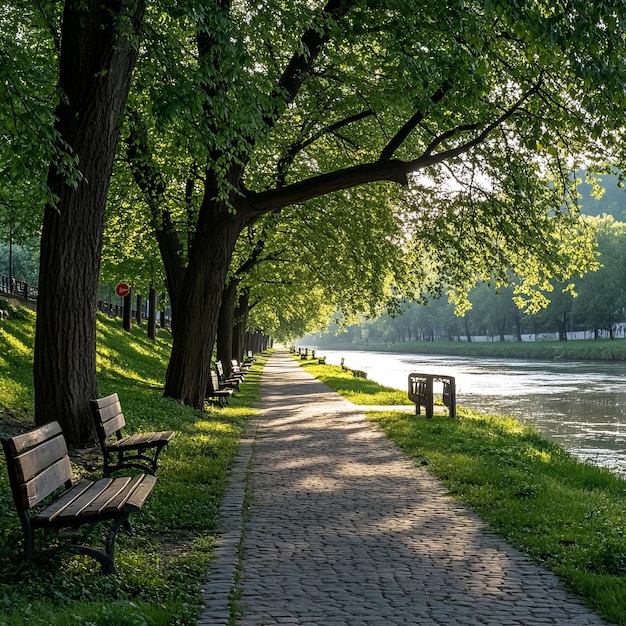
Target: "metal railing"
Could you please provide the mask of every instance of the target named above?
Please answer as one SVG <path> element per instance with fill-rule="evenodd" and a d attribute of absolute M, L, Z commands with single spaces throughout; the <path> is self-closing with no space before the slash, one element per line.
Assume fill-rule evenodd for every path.
<path fill-rule="evenodd" d="M 0 295 L 6 295 L 26 301 L 36 301 L 38 294 L 38 288 L 20 280 L 15 279 L 15 277 L 8 277 L 0 274 Z"/>

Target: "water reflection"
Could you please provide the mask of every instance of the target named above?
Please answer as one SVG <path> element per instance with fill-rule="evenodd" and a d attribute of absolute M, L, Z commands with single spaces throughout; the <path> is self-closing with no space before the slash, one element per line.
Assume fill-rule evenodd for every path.
<path fill-rule="evenodd" d="M 488 412 L 514 415 L 530 424 L 547 437 L 555 440 L 579 457 L 626 473 L 626 364 L 619 362 L 581 362 L 492 359 L 427 355 L 412 355 L 376 352 L 327 351 L 322 349 L 318 353 L 326 355 L 328 363 L 339 364 L 343 356 L 348 367 L 366 371 L 370 379 L 393 388 L 406 389 L 408 373 L 416 372 L 456 376 L 458 404 Z"/>

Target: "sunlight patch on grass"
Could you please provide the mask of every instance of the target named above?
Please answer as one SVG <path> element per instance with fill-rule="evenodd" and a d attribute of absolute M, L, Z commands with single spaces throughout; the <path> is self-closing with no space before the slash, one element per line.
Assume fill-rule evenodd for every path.
<path fill-rule="evenodd" d="M 317 364 L 317 361 L 299 361 L 300 365 L 318 379 L 357 405 L 410 405 L 407 392 L 383 386 L 373 381 L 356 377 L 349 371 L 344 370 L 339 366 Z"/>
<path fill-rule="evenodd" d="M 0 328 L 0 339 L 14 352 L 22 356 L 28 356 L 32 352 L 32 348 L 21 341 L 14 336 L 5 331 L 4 329 Z"/>

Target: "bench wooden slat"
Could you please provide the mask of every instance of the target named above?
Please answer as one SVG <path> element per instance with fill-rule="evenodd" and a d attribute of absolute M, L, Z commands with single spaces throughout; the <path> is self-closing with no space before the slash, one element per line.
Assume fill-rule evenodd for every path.
<path fill-rule="evenodd" d="M 118 394 L 115 393 L 97 400 L 98 404 L 99 422 L 96 426 L 103 429 L 105 438 L 108 437 L 125 426 L 125 421 L 119 400 Z"/>
<path fill-rule="evenodd" d="M 137 475 L 127 479 L 118 478 L 96 499 L 92 503 L 84 512 L 85 515 L 104 515 L 109 511 L 120 510 L 124 507 L 131 506 L 138 508 L 136 503 L 142 503 L 143 494 L 145 493 L 144 501 L 156 483 L 156 477 L 148 475 Z M 142 490 L 140 489 L 137 497 L 133 497 L 136 491 L 148 477 L 150 478 Z"/>
<path fill-rule="evenodd" d="M 38 513 L 33 516 L 33 520 L 40 524 L 51 521 L 58 517 L 60 513 L 70 505 L 74 501 L 81 496 L 94 484 L 92 480 L 83 479 L 66 491 L 57 499 Z"/>
<path fill-rule="evenodd" d="M 112 435 L 123 428 L 125 425 L 125 421 L 124 417 L 122 413 L 118 413 L 117 415 L 107 418 L 105 422 L 103 419 L 101 426 L 104 438 L 106 438 Z"/>
<path fill-rule="evenodd" d="M 140 475 L 133 477 L 122 477 L 114 479 L 104 490 L 85 507 L 81 513 L 86 516 L 95 515 L 103 515 L 107 512 L 119 510 L 123 507 L 135 486 L 137 481 L 142 479 Z"/>
<path fill-rule="evenodd" d="M 45 469 L 33 478 L 25 482 L 20 484 L 19 490 L 22 498 L 22 508 L 27 509 L 31 508 L 40 502 L 58 488 L 69 480 L 71 480 L 72 472 L 69 458 L 66 456 Z M 18 466 L 16 473 L 21 473 Z"/>
<path fill-rule="evenodd" d="M 86 510 L 90 508 L 94 500 L 97 498 L 109 488 L 113 480 L 109 478 L 104 478 L 95 482 L 82 494 L 76 498 L 58 513 L 57 518 L 65 520 L 69 520 L 83 514 Z"/>
<path fill-rule="evenodd" d="M 128 498 L 126 505 L 141 509 L 157 482 L 157 477 L 147 474 L 142 476 L 141 483 L 137 484 Z"/>
<path fill-rule="evenodd" d="M 154 439 L 155 433 L 136 433 L 125 437 L 122 439 L 109 444 L 109 448 L 121 447 L 125 447 L 144 446 L 149 444 Z"/>
<path fill-rule="evenodd" d="M 16 467 L 16 477 L 19 483 L 28 481 L 39 473 L 42 467 L 50 466 L 55 462 L 63 458 L 68 452 L 63 436 L 55 436 L 52 438 L 44 441 L 34 448 L 27 449 L 26 451 L 19 454 L 19 463 Z"/>
<path fill-rule="evenodd" d="M 8 449 L 10 453 L 14 455 L 19 454 L 25 450 L 46 440 L 55 437 L 62 433 L 60 426 L 57 422 L 52 422 L 33 430 L 29 431 L 13 437 L 9 439 L 4 440 L 5 449 Z"/>
<path fill-rule="evenodd" d="M 127 448 L 138 448 L 151 447 L 162 442 L 167 443 L 176 435 L 175 431 L 162 431 L 164 432 L 146 433 L 139 433 L 125 437 L 107 445 L 110 449 Z"/>

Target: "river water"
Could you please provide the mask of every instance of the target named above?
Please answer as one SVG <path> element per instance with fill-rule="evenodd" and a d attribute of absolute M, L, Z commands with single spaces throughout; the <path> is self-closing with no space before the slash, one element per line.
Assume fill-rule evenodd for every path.
<path fill-rule="evenodd" d="M 327 363 L 338 365 L 344 356 L 347 367 L 366 371 L 369 379 L 393 388 L 406 390 L 408 376 L 411 372 L 448 375 L 456 378 L 457 404 L 484 412 L 516 416 L 550 439 L 555 440 L 577 457 L 626 474 L 626 363 L 597 361 L 589 362 L 552 361 L 420 355 L 379 352 L 334 351 L 318 349 L 318 354 L 327 356 Z M 435 387 L 436 395 L 441 392 Z"/>

